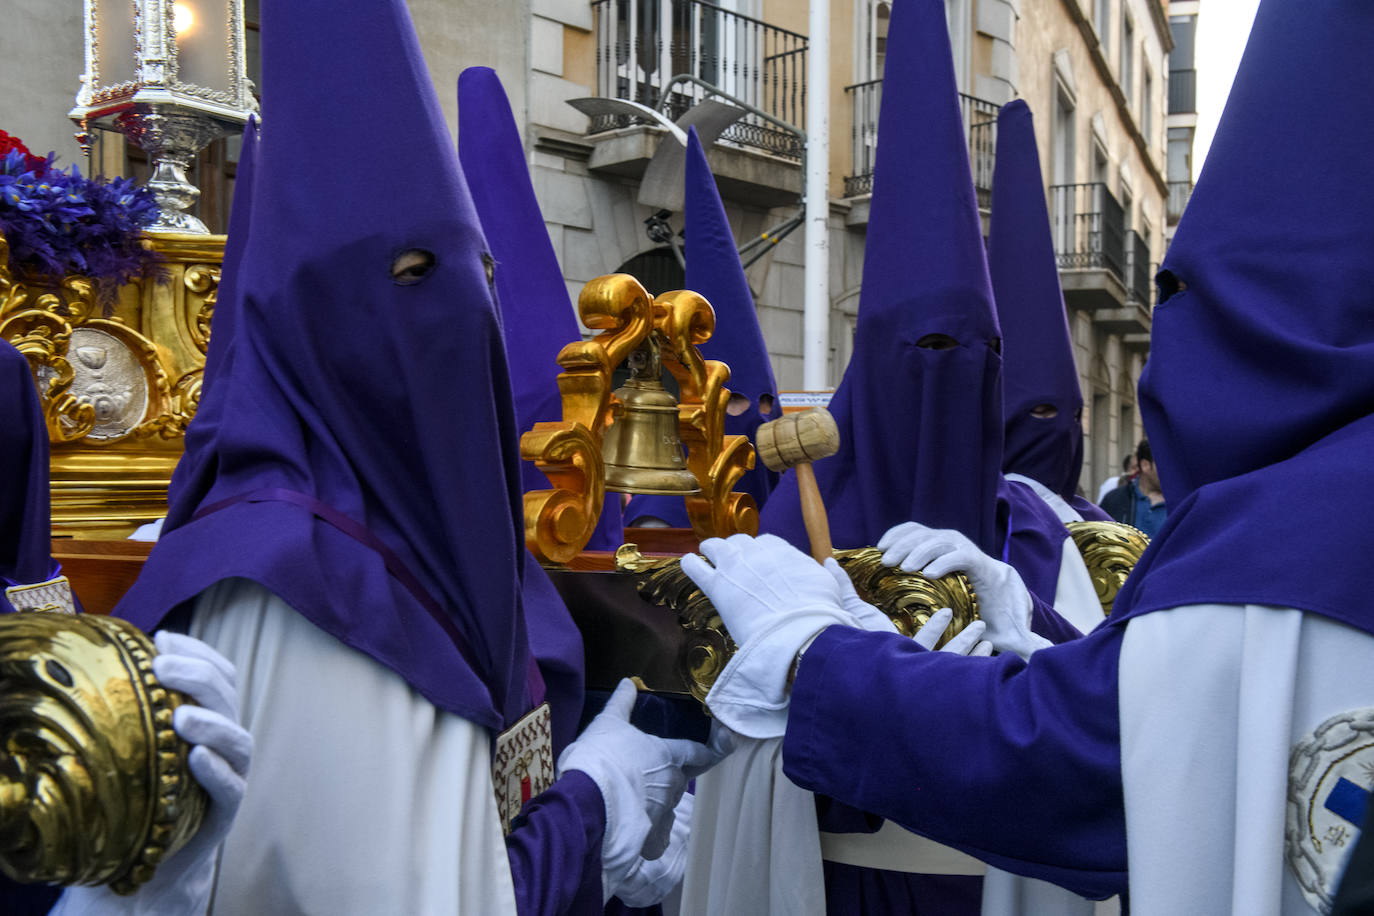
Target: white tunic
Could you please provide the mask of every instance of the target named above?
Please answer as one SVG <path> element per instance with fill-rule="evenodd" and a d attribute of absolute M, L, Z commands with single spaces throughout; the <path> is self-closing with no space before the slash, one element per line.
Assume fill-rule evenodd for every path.
<path fill-rule="evenodd" d="M 515 914 L 514 891 L 490 777 L 489 737 L 484 729 L 432 705 L 395 673 L 322 632 L 279 598 L 254 582 L 235 578 L 215 585 L 198 596 L 191 632 L 226 656 L 238 669 L 243 722 L 256 742 L 245 798 L 221 853 L 210 911 L 215 916 L 427 914 Z"/>
<path fill-rule="evenodd" d="M 1312 913 L 1284 859 L 1285 810 L 1291 749 L 1329 716 L 1374 705 L 1374 637 L 1326 618 L 1291 609 L 1244 605 L 1201 605 L 1151 613 L 1127 623 L 1119 669 L 1122 769 L 1133 916 L 1186 916 L 1190 914 L 1256 916 Z"/>

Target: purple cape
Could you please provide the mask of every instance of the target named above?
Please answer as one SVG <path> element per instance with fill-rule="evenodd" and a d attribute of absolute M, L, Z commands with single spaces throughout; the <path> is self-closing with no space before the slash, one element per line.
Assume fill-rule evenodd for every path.
<path fill-rule="evenodd" d="M 14 611 L 3 594 L 7 586 L 41 582 L 59 575 L 59 568 L 51 556 L 49 472 L 47 431 L 28 360 L 6 341 L 0 339 L 0 465 L 5 471 L 0 487 L 0 612 Z"/>
<path fill-rule="evenodd" d="M 474 67 L 464 70 L 458 81 L 459 157 L 485 237 L 496 260 L 495 289 L 502 323 L 519 431 L 528 431 L 536 422 L 556 420 L 562 417 L 561 396 L 555 379 L 561 370 L 555 359 L 562 348 L 582 337 L 568 299 L 568 292 L 535 195 L 517 126 L 498 76 L 490 68 Z M 615 551 L 623 542 L 619 494 L 608 493 L 596 528 L 586 549 Z M 549 481 L 531 461 L 520 461 L 521 485 L 524 492 L 549 488 Z"/>
<path fill-rule="evenodd" d="M 1075 498 L 1083 457 L 1081 414 L 1083 406 L 1056 261 L 1031 112 L 1024 101 L 1017 98 L 1003 107 L 999 113 L 988 258 L 999 320 L 1002 328 L 1005 432 L 1003 471 L 1028 476 L 1072 502 L 1081 514 L 1090 504 Z M 1058 412 L 1051 418 L 1033 416 L 1033 408 L 1048 404 Z M 1106 519 L 1101 510 L 1091 506 L 1086 517 Z"/>
<path fill-rule="evenodd" d="M 685 236 L 686 287 L 706 297 L 716 313 L 716 328 L 711 338 L 700 347 L 703 358 L 723 361 L 730 369 L 729 387 L 732 393 L 749 399 L 745 411 L 725 417 L 725 435 L 744 435 L 754 443 L 758 426 L 782 415 L 769 355 L 759 324 L 755 304 L 720 195 L 695 129 L 690 127 L 686 157 L 684 226 Z M 676 527 L 690 527 L 683 498 L 660 496 L 635 496 L 626 508 L 626 518 L 631 521 L 641 516 L 656 516 Z M 751 494 L 761 511 L 780 476 L 757 459 L 753 469 L 745 473 L 733 489 Z M 769 412 L 763 411 L 760 400 L 765 395 L 772 400 Z"/>
<path fill-rule="evenodd" d="M 1140 406 L 1171 513 L 1118 597 L 1114 621 L 1169 607 L 1202 603 L 1256 604 L 1298 608 L 1374 633 L 1374 614 L 1359 569 L 1374 550 L 1374 533 L 1366 523 L 1374 508 L 1365 480 L 1374 440 L 1374 184 L 1367 161 L 1374 125 L 1326 87 L 1363 84 L 1374 72 L 1366 37 L 1374 31 L 1374 6 L 1346 0 L 1296 4 L 1263 1 L 1207 161 L 1161 270 L 1151 355 L 1140 384 Z"/>
<path fill-rule="evenodd" d="M 1002 556 L 996 497 L 1002 450 L 1000 331 L 994 309 L 942 2 L 913 0 L 895 6 L 890 28 L 871 208 L 853 356 L 829 407 L 841 432 L 840 452 L 815 464 L 815 472 L 829 515 L 836 547 L 871 546 L 891 526 L 913 519 L 934 527 L 959 529 L 993 556 Z M 794 475 L 786 474 L 762 514 L 761 529 L 802 545 L 805 541 Z"/>
<path fill-rule="evenodd" d="M 248 577 L 276 593 L 320 628 L 398 673 L 434 705 L 495 730 L 522 715 L 544 691 L 527 638 L 520 591 L 524 558 L 515 415 L 484 241 L 408 15 L 399 1 L 351 6 L 347 15 L 319 0 L 263 4 L 264 118 L 253 177 L 251 218 L 230 286 L 232 322 L 223 357 L 210 360 L 209 394 L 224 401 L 195 447 L 204 470 L 173 492 L 168 527 L 118 612 L 151 630 L 167 612 L 225 577 Z M 368 128 L 367 155 L 350 144 L 320 142 L 364 112 Z M 416 269 L 393 277 L 394 258 L 405 251 L 423 251 Z"/>

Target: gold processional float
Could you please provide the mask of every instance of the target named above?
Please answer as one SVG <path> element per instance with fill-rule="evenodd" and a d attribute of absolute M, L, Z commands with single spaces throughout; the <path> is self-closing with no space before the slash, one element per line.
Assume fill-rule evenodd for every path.
<path fill-rule="evenodd" d="M 55 280 L 10 275 L 8 247 L 0 235 L 0 335 L 30 360 L 51 444 L 53 550 L 89 612 L 79 617 L 34 610 L 0 618 L 0 870 L 20 881 L 101 884 L 130 893 L 195 831 L 207 802 L 186 768 L 186 747 L 171 730 L 171 712 L 184 698 L 160 686 L 151 673 L 152 643 L 133 627 L 105 616 L 136 576 L 150 545 L 125 540 L 135 527 L 165 516 L 167 487 L 198 400 L 224 245 L 224 236 L 156 234 L 145 241 L 163 257 L 162 278 L 125 284 L 108 307 L 98 304 L 93 281 L 74 275 Z M 705 538 L 758 532 L 758 510 L 751 496 L 732 489 L 757 458 L 747 437 L 724 434 L 729 368 L 698 351 L 714 332 L 715 314 L 705 298 L 686 290 L 651 296 L 633 277 L 613 274 L 590 281 L 579 296 L 579 316 L 595 337 L 570 342 L 558 355 L 562 417 L 540 422 L 522 436 L 520 452 L 549 478 L 550 488 L 524 494 L 525 543 L 554 579 L 585 639 L 589 688 L 609 689 L 623 676 L 636 676 L 646 688 L 670 697 L 703 699 L 735 648 L 709 601 L 682 572 L 678 559 Z M 880 551 L 870 548 L 833 551 L 862 596 L 910 636 L 940 607 L 955 610 L 951 633 L 977 618 L 977 595 L 959 573 L 936 580 L 882 566 Z M 808 461 L 837 447 L 829 415 L 806 412 L 760 427 L 760 452 L 772 467 L 793 467 L 799 477 L 814 555 L 832 554 Z M 586 551 L 607 491 L 682 494 L 692 529 L 627 529 L 627 543 L 614 553 Z M 1070 525 L 1106 611 L 1144 547 L 1146 538 L 1127 526 L 1093 522 Z M 613 390 L 613 375 L 623 363 L 631 372 L 625 384 Z M 660 384 L 663 369 L 678 383 L 677 399 Z"/>

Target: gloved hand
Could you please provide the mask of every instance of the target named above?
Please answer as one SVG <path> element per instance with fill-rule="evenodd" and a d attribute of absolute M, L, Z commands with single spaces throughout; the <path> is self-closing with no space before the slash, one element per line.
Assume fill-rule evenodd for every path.
<path fill-rule="evenodd" d="M 235 667 L 207 644 L 178 632 L 160 631 L 153 638 L 159 654 L 153 661 L 154 674 L 163 685 L 189 695 L 199 706 L 182 705 L 173 714 L 173 728 L 182 739 L 194 745 L 188 756 L 189 769 L 211 799 L 204 819 L 193 839 L 157 868 L 153 878 L 131 896 L 121 897 L 105 887 L 70 887 L 51 912 L 56 916 L 182 916 L 204 913 L 209 905 L 216 850 L 228 832 L 244 794 L 253 745 L 251 734 L 238 724 L 238 698 Z"/>
<path fill-rule="evenodd" d="M 726 727 L 743 736 L 762 739 L 781 736 L 785 730 L 790 691 L 788 675 L 800 652 L 824 629 L 833 624 L 852 626 L 857 622 L 844 608 L 838 583 L 827 570 L 780 538 L 770 535 L 755 538 L 736 534 L 728 539 L 708 539 L 699 548 L 706 558 L 684 555 L 680 566 L 711 601 L 739 648 L 720 674 L 707 697 L 708 708 Z"/>
<path fill-rule="evenodd" d="M 642 857 L 635 862 L 612 893 L 629 907 L 649 907 L 660 903 L 682 880 L 685 870 L 694 801 L 692 794 L 684 794 L 674 810 L 670 841 L 666 850 L 659 858 L 650 860 Z"/>
<path fill-rule="evenodd" d="M 980 615 L 986 626 L 984 638 L 999 651 L 1011 651 L 1027 660 L 1033 652 L 1051 643 L 1030 630 L 1032 604 L 1029 592 L 1013 568 L 984 554 L 973 542 L 957 531 L 932 529 L 915 522 L 908 522 L 891 528 L 879 541 L 878 548 L 884 550 L 883 563 L 910 572 L 919 571 L 934 579 L 959 570 L 968 576 L 978 596 Z"/>
<path fill-rule="evenodd" d="M 824 567 L 834 578 L 839 588 L 843 608 L 855 619 L 857 626 L 868 631 L 898 633 L 900 632 L 890 618 L 876 607 L 862 599 L 858 594 L 850 577 L 837 560 L 832 557 L 825 560 Z"/>
<path fill-rule="evenodd" d="M 983 621 L 979 620 L 971 623 L 953 636 L 939 651 L 977 657 L 990 656 L 993 650 L 992 645 L 981 638 L 987 626 Z M 912 640 L 928 650 L 933 650 L 953 618 L 953 611 L 948 608 L 942 608 L 932 615 L 914 636 Z"/>
<path fill-rule="evenodd" d="M 601 793 L 607 817 L 602 852 L 603 888 L 605 900 L 625 880 L 640 858 L 657 859 L 669 845 L 673 811 L 683 794 L 688 780 L 705 771 L 723 756 L 716 749 L 690 740 L 660 738 L 642 731 L 629 723 L 637 692 L 632 681 L 622 679 L 603 710 L 558 759 L 558 775 L 574 770 L 582 771 L 595 782 Z"/>

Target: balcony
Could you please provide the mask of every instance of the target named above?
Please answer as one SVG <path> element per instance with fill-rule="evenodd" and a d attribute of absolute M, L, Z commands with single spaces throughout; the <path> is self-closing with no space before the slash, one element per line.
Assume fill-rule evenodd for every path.
<path fill-rule="evenodd" d="M 1169 71 L 1168 108 L 1168 114 L 1193 114 L 1197 113 L 1196 100 L 1196 70 L 1191 69 Z"/>
<path fill-rule="evenodd" d="M 845 197 L 856 197 L 872 193 L 882 79 L 846 86 L 845 91 L 851 98 L 853 116 L 852 141 L 852 174 L 845 176 Z M 987 210 L 990 205 L 993 167 L 995 159 L 996 121 L 1000 106 L 988 101 L 959 93 L 960 108 L 968 141 L 970 165 L 980 208 Z"/>
<path fill-rule="evenodd" d="M 1168 193 L 1166 208 L 1166 217 L 1168 225 L 1174 225 L 1179 221 L 1189 199 L 1193 186 L 1192 181 L 1172 181 L 1167 184 Z"/>
<path fill-rule="evenodd" d="M 718 94 L 751 110 L 722 133 L 720 139 L 726 144 L 800 163 L 803 145 L 798 134 L 782 125 L 804 126 L 807 37 L 700 0 L 593 0 L 598 96 L 634 101 L 660 112 L 673 122 L 702 98 Z M 593 135 L 653 122 L 647 117 L 618 113 L 593 117 L 589 131 Z"/>

